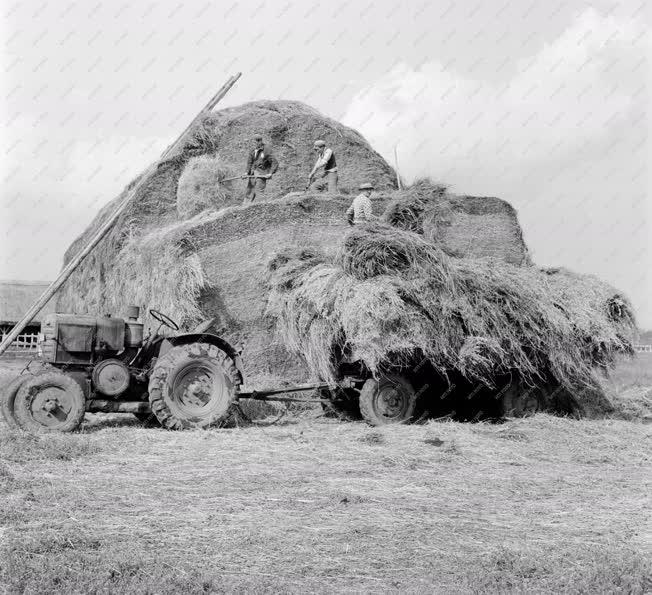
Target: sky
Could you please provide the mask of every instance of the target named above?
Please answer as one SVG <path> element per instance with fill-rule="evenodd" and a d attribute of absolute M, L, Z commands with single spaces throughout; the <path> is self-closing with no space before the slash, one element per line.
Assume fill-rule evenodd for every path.
<path fill-rule="evenodd" d="M 502 197 L 517 209 L 526 241 L 537 265 L 566 267 L 603 278 L 630 296 L 642 327 L 652 328 L 652 154 L 650 150 L 650 13 L 643 0 L 501 0 L 305 1 L 145 2 L 112 0 L 62 2 L 11 0 L 2 5 L 2 189 L 0 193 L 0 279 L 55 279 L 65 250 L 101 208 L 166 148 L 231 73 L 244 74 L 222 103 L 222 107 L 260 99 L 298 99 L 360 131 L 392 164 L 396 147 L 401 175 L 408 181 L 426 175 L 449 185 L 455 193 Z"/>

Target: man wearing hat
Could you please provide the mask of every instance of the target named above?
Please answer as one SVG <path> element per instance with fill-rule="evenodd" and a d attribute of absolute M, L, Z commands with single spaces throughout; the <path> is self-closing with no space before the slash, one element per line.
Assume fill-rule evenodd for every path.
<path fill-rule="evenodd" d="M 244 204 L 253 202 L 257 196 L 264 193 L 267 182 L 278 169 L 278 162 L 272 153 L 270 147 L 263 143 L 263 138 L 261 134 L 254 135 L 254 147 L 248 154 L 246 178 L 248 177 L 247 189 Z"/>
<path fill-rule="evenodd" d="M 349 224 L 354 225 L 375 220 L 377 217 L 373 215 L 372 209 L 372 205 L 370 197 L 374 187 L 368 183 L 364 183 L 359 186 L 360 194 L 356 196 L 346 213 Z"/>
<path fill-rule="evenodd" d="M 337 193 L 338 176 L 338 172 L 335 155 L 331 149 L 326 147 L 325 141 L 321 140 L 316 140 L 313 149 L 317 154 L 317 160 L 309 175 L 308 184 L 308 188 L 312 183 L 312 181 L 318 169 L 323 168 L 323 173 L 321 177 L 326 179 L 328 193 Z M 314 184 L 316 189 L 321 191 L 326 185 L 323 179 Z"/>

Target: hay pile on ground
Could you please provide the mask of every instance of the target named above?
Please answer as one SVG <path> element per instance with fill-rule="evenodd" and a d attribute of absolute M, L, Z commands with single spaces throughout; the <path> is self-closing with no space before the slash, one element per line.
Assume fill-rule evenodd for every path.
<path fill-rule="evenodd" d="M 425 358 L 440 376 L 458 373 L 468 380 L 492 387 L 498 377 L 514 374 L 529 386 L 548 382 L 551 378 L 570 391 L 599 389 L 595 369 L 608 366 L 616 354 L 630 351 L 635 326 L 629 303 L 613 289 L 594 278 L 563 272 L 550 275 L 533 267 L 518 267 L 496 260 L 451 258 L 420 235 L 385 225 L 372 225 L 355 230 L 345 239 L 335 259 L 313 253 L 283 254 L 270 263 L 271 294 L 269 311 L 276 319 L 286 345 L 304 356 L 316 376 L 333 381 L 337 375 L 337 359 L 341 354 L 363 363 L 373 374 L 399 367 L 419 367 Z"/>

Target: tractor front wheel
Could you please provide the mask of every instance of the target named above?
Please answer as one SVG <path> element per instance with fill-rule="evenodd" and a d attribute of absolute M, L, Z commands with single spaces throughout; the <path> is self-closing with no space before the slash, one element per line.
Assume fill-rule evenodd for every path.
<path fill-rule="evenodd" d="M 152 411 L 163 427 L 176 430 L 196 428 L 205 428 L 222 425 L 231 416 L 236 398 L 236 389 L 239 383 L 239 374 L 232 359 L 216 346 L 205 343 L 194 343 L 174 347 L 157 360 L 149 382 L 149 399 Z"/>
<path fill-rule="evenodd" d="M 19 428 L 14 416 L 15 399 L 19 390 L 24 383 L 33 376 L 28 375 L 20 375 L 14 379 L 0 391 L 0 410 L 4 419 L 11 430 Z"/>
<path fill-rule="evenodd" d="M 85 398 L 80 386 L 73 378 L 57 371 L 53 371 L 35 376 L 24 382 L 20 387 L 16 395 L 14 405 L 14 416 L 19 427 L 31 433 L 50 432 L 71 432 L 78 428 L 84 418 L 85 410 Z"/>
<path fill-rule="evenodd" d="M 415 414 L 417 399 L 417 395 L 411 383 L 401 375 L 384 375 L 377 379 L 370 378 L 364 383 L 359 396 L 360 411 L 364 419 L 371 425 L 377 426 L 391 424 L 401 424 L 408 423 L 413 420 Z"/>

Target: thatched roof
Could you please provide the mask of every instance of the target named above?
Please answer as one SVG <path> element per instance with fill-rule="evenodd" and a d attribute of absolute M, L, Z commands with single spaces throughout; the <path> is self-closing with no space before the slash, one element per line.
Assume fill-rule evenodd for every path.
<path fill-rule="evenodd" d="M 32 304 L 39 298 L 48 287 L 50 283 L 43 281 L 27 281 L 8 280 L 4 281 L 0 281 L 0 324 L 5 325 L 12 325 L 19 321 Z M 49 301 L 32 322 L 39 323 L 45 314 L 50 313 L 55 311 L 55 299 Z"/>

